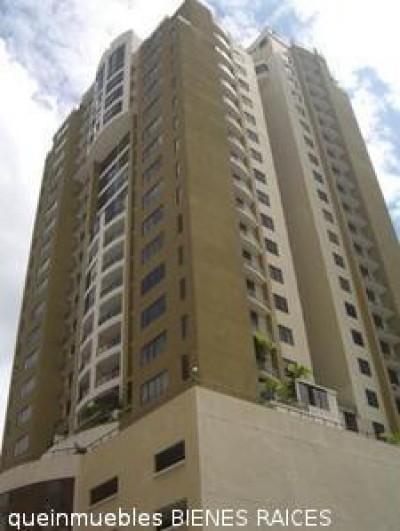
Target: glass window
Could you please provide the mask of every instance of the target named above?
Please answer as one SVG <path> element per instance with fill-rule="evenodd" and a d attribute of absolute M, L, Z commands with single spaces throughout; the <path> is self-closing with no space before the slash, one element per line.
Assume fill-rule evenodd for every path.
<path fill-rule="evenodd" d="M 141 364 L 144 365 L 151 362 L 163 353 L 166 347 L 167 341 L 167 333 L 165 330 L 159 334 L 141 348 L 140 355 Z"/>
<path fill-rule="evenodd" d="M 166 310 L 166 298 L 164 294 L 142 311 L 141 316 L 141 328 L 143 329 L 150 325 L 154 321 L 164 314 Z"/>
<path fill-rule="evenodd" d="M 366 389 L 365 391 L 368 405 L 372 407 L 379 408 L 379 405 L 377 395 L 375 392 L 369 389 Z"/>
<path fill-rule="evenodd" d="M 141 283 L 141 294 L 143 295 L 160 282 L 164 279 L 165 275 L 165 264 L 160 264 L 147 274 L 144 278 Z"/>
<path fill-rule="evenodd" d="M 167 371 L 162 372 L 153 378 L 145 382 L 141 387 L 141 403 L 143 404 L 152 400 L 166 393 L 169 386 L 169 376 Z"/>
<path fill-rule="evenodd" d="M 292 345 L 294 345 L 294 338 L 292 330 L 282 325 L 278 325 L 279 337 L 280 341 Z"/>
<path fill-rule="evenodd" d="M 364 342 L 362 334 L 358 331 L 354 330 L 351 330 L 351 333 L 353 341 L 356 345 L 360 346 L 364 346 Z"/>
<path fill-rule="evenodd" d="M 286 298 L 276 294 L 273 294 L 275 308 L 283 312 L 288 313 L 288 305 L 287 300 Z"/>

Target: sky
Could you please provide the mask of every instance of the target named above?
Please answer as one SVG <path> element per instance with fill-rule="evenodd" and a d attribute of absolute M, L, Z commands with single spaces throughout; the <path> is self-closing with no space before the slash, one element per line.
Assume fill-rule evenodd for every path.
<path fill-rule="evenodd" d="M 79 101 L 80 97 L 92 82 L 100 56 L 114 37 L 131 27 L 140 38 L 146 38 L 166 14 L 173 14 L 181 0 L 53 0 L 0 0 L 0 247 L 2 251 L 0 263 L 0 431 L 2 427 L 8 391 L 8 385 L 32 229 L 45 155 L 51 145 L 52 136 L 65 117 Z M 349 94 L 395 226 L 400 235 L 400 70 L 399 66 L 400 34 L 398 27 L 400 4 L 392 0 L 380 0 L 379 4 L 358 0 L 206 0 L 218 21 L 242 44 L 249 45 L 262 28 L 270 27 L 287 40 L 317 50 L 325 56 L 334 77 Z"/>

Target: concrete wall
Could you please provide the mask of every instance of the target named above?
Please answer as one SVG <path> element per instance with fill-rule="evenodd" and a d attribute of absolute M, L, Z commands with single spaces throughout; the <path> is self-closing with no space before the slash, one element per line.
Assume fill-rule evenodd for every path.
<path fill-rule="evenodd" d="M 304 420 L 254 404 L 200 390 L 198 396 L 200 464 L 202 487 L 202 505 L 208 508 L 246 508 L 251 516 L 260 508 L 273 509 L 331 509 L 332 525 L 326 528 L 336 531 L 394 531 L 399 529 L 400 449 L 341 430 Z M 259 529 L 254 521 L 248 523 L 246 530 Z M 290 525 L 287 529 L 296 529 Z"/>

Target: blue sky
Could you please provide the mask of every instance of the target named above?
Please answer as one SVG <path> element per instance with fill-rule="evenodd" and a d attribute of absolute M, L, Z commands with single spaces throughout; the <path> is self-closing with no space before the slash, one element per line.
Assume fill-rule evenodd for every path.
<path fill-rule="evenodd" d="M 0 430 L 7 392 L 10 364 L 13 355 L 19 308 L 44 157 L 51 144 L 52 134 L 92 81 L 98 60 L 110 41 L 122 31 L 132 27 L 140 38 L 146 37 L 166 14 L 172 14 L 181 2 L 176 0 L 58 0 L 0 0 L 0 7 L 0 237 L 2 257 L 0 264 L 0 346 Z M 398 65 L 400 7 L 392 0 L 381 0 L 377 9 L 376 3 L 362 0 L 207 0 L 217 18 L 234 37 L 246 45 L 266 26 L 273 28 L 285 38 L 318 50 L 326 57 L 334 76 L 349 93 L 395 225 L 400 235 L 400 69 Z"/>

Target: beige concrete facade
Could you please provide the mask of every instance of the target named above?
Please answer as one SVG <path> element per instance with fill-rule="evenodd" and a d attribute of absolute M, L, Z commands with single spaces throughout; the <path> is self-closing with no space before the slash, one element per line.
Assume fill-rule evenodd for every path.
<path fill-rule="evenodd" d="M 395 272 L 400 266 L 399 247 L 370 162 L 347 97 L 332 79 L 322 58 L 295 46 L 290 46 L 266 31 L 250 49 L 259 73 L 259 84 L 283 201 L 305 317 L 314 373 L 318 382 L 337 391 L 340 406 L 362 431 L 398 431 L 400 404 L 397 397 L 399 335 L 398 330 L 399 311 L 396 299 L 399 291 Z M 382 231 L 383 239 L 377 238 L 377 230 Z"/>
<path fill-rule="evenodd" d="M 50 457 L 16 468 L 14 475 L 7 471 L 1 476 L 0 494 L 26 484 L 28 476 L 33 489 L 35 483 L 57 478 L 57 468 L 60 477 L 74 477 L 74 512 L 117 513 L 119 509 L 131 513 L 133 507 L 142 512 L 153 513 L 180 500 L 186 500 L 188 509 L 226 510 L 241 511 L 247 520 L 245 529 L 253 530 L 268 526 L 261 516 L 279 511 L 285 516 L 285 510 L 308 510 L 309 522 L 319 529 L 326 528 L 336 531 L 395 531 L 398 527 L 399 512 L 397 494 L 400 484 L 400 453 L 398 448 L 340 429 L 300 418 L 292 413 L 277 410 L 197 387 L 183 393 L 130 426 L 108 441 L 80 456 Z M 155 472 L 155 454 L 181 440 L 185 441 L 185 459 L 160 472 Z M 114 476 L 118 478 L 118 488 L 113 495 L 95 503 L 90 504 L 90 492 Z M 222 527 L 209 522 L 208 526 L 188 525 L 189 529 Z M 292 516 L 297 524 L 306 517 L 299 511 Z M 286 529 L 297 529 L 297 525 L 289 524 Z M 257 526 L 257 512 L 261 520 Z"/>

